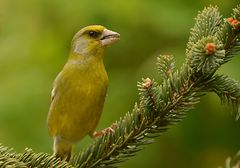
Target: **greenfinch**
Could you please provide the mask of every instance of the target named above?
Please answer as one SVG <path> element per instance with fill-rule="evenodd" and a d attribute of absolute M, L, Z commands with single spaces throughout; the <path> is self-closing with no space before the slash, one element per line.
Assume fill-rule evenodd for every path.
<path fill-rule="evenodd" d="M 69 160 L 71 156 L 72 146 L 87 135 L 93 137 L 102 112 L 108 86 L 108 77 L 104 65 L 103 60 L 105 48 L 119 40 L 120 36 L 117 32 L 111 31 L 100 25 L 92 25 L 81 29 L 80 31 L 76 33 L 72 40 L 68 61 L 64 66 L 61 72 L 57 76 L 53 84 L 53 89 L 51 95 L 51 103 L 47 119 L 48 129 L 50 134 L 53 139 L 53 150 L 55 156 L 65 160 Z"/>

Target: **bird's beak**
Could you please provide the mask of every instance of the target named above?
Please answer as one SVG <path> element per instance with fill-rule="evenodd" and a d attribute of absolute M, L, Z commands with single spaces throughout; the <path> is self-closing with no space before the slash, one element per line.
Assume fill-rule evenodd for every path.
<path fill-rule="evenodd" d="M 106 46 L 110 45 L 114 43 L 120 39 L 120 34 L 116 32 L 106 29 L 103 30 L 105 31 L 103 31 L 101 39 L 100 38 L 102 46 Z"/>

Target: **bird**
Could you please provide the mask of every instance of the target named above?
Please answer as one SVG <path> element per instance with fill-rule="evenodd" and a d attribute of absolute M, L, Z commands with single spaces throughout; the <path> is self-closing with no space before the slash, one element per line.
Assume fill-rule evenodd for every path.
<path fill-rule="evenodd" d="M 99 132 L 95 131 L 103 110 L 104 103 L 108 86 L 108 76 L 103 61 L 105 49 L 120 39 L 120 34 L 110 30 L 100 25 L 90 25 L 79 30 L 74 36 L 72 40 L 68 59 L 66 63 L 59 74 L 58 74 L 53 83 L 53 88 L 51 94 L 51 102 L 47 118 L 48 131 L 53 140 L 53 154 L 62 160 L 70 161 L 73 145 L 79 142 L 83 138 L 88 135 L 93 138 L 96 136 L 100 135 Z"/>

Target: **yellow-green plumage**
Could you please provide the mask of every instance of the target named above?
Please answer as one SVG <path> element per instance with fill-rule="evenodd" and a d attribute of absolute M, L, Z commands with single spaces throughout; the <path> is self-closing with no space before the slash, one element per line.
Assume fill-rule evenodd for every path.
<path fill-rule="evenodd" d="M 52 94 L 52 100 L 48 116 L 48 126 L 50 135 L 53 137 L 54 143 L 54 154 L 63 159 L 70 159 L 71 153 L 72 145 L 77 142 L 85 136 L 88 135 L 92 136 L 96 128 L 101 115 L 108 86 L 108 77 L 103 62 L 103 55 L 106 46 L 118 40 L 119 34 L 108 30 L 102 26 L 89 26 L 79 31 L 74 37 L 72 42 L 70 54 L 69 58 L 62 70 L 58 75 L 54 82 Z M 95 32 L 96 34 L 90 33 Z"/>

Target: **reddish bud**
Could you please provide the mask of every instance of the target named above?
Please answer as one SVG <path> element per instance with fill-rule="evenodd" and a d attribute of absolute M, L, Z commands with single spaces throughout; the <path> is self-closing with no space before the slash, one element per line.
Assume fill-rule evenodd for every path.
<path fill-rule="evenodd" d="M 238 20 L 231 17 L 229 18 L 227 18 L 227 22 L 231 25 L 232 25 L 234 29 L 240 29 L 240 21 L 238 21 Z"/>
<path fill-rule="evenodd" d="M 216 49 L 216 45 L 213 43 L 207 43 L 205 47 L 205 50 L 208 55 L 211 55 L 215 53 Z"/>
<path fill-rule="evenodd" d="M 228 23 L 229 21 L 230 25 L 234 19 L 231 17 L 226 19 Z"/>
<path fill-rule="evenodd" d="M 145 88 L 149 88 L 151 84 L 151 79 L 147 78 L 146 77 L 145 82 L 143 85 Z"/>
<path fill-rule="evenodd" d="M 238 24 L 239 21 L 235 19 L 236 20 L 234 20 L 231 22 L 233 26 L 234 25 Z"/>
<path fill-rule="evenodd" d="M 238 20 L 234 20 L 232 23 L 232 26 L 236 29 L 240 29 L 240 22 Z"/>

